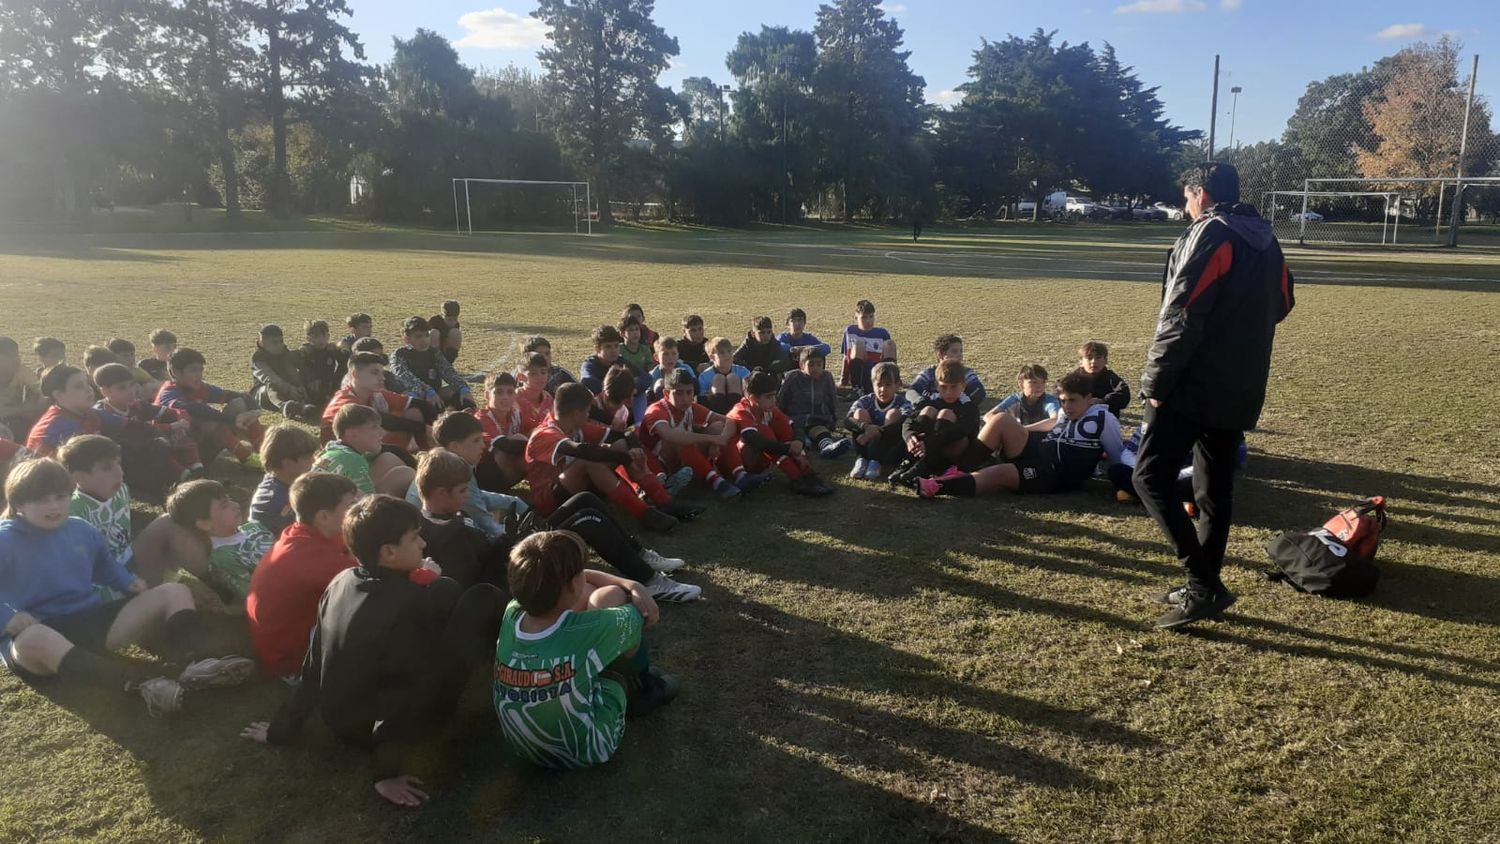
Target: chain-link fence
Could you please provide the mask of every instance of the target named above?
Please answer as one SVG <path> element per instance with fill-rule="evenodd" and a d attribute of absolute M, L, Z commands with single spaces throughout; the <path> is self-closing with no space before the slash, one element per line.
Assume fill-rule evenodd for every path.
<path fill-rule="evenodd" d="M 1479 63 L 1459 60 L 1459 45 L 1445 38 L 1433 44 L 1414 44 L 1358 72 L 1310 83 L 1281 139 L 1221 153 L 1241 170 L 1242 196 L 1261 203 L 1262 215 L 1272 220 L 1279 239 L 1313 245 L 1431 246 L 1451 244 L 1500 246 L 1500 136 L 1491 125 L 1491 108 L 1484 98 L 1472 94 Z"/>

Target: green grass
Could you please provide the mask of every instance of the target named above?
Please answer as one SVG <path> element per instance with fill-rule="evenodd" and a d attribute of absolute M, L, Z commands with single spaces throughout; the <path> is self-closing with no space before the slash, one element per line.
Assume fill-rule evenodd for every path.
<path fill-rule="evenodd" d="M 652 641 L 659 663 L 684 679 L 684 696 L 661 715 L 631 724 L 618 759 L 596 770 L 562 775 L 507 767 L 482 686 L 472 689 L 448 742 L 423 768 L 437 797 L 419 812 L 383 807 L 370 790 L 362 758 L 311 727 L 301 748 L 267 749 L 236 738 L 242 724 L 273 714 L 283 690 L 273 682 L 201 697 L 174 723 L 151 722 L 133 702 L 0 677 L 0 839 L 543 839 L 1089 841 L 1493 841 L 1500 826 L 1500 663 L 1496 663 L 1500 486 L 1494 395 L 1500 395 L 1500 266 L 1491 254 L 1292 251 L 1299 306 L 1279 334 L 1269 401 L 1239 488 L 1227 580 L 1242 599 L 1227 619 L 1181 635 L 1152 633 L 1150 596 L 1178 576 L 1153 523 L 1097 486 L 1073 496 L 932 502 L 843 480 L 847 459 L 829 470 L 839 494 L 809 503 L 777 485 L 652 543 L 691 562 L 682 579 L 705 586 L 702 604 L 669 607 Z M 1178 226 L 1005 226 L 934 230 L 917 245 L 893 229 L 621 231 L 606 237 L 473 237 L 391 230 L 216 234 L 17 235 L 0 238 L 0 286 L 7 334 L 61 336 L 77 360 L 86 344 L 166 326 L 210 358 L 209 380 L 244 386 L 256 326 L 369 311 L 389 344 L 401 318 L 455 297 L 464 303 L 465 369 L 514 363 L 521 337 L 547 334 L 560 361 L 576 368 L 591 329 L 637 300 L 656 329 L 671 332 L 684 312 L 703 313 L 711 331 L 739 339 L 754 316 L 805 307 L 815 334 L 837 336 L 856 298 L 873 298 L 913 373 L 936 333 L 953 330 L 994 393 L 1028 360 L 1062 372 L 1083 339 L 1109 340 L 1115 368 L 1135 382 L 1158 309 L 1159 263 Z M 1361 603 L 1312 599 L 1260 580 L 1264 538 L 1277 529 L 1312 527 L 1343 503 L 1374 493 L 1393 498 L 1379 593 Z"/>

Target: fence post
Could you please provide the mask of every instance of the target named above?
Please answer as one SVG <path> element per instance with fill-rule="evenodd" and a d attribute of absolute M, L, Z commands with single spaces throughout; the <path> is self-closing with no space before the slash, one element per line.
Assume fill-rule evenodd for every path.
<path fill-rule="evenodd" d="M 1458 230 L 1462 220 L 1463 172 L 1464 158 L 1466 154 L 1467 135 L 1472 107 L 1474 100 L 1479 56 L 1476 52 L 1473 58 L 1469 88 L 1461 133 L 1459 153 L 1457 164 L 1454 206 L 1450 221 L 1450 229 L 1447 246 L 1456 247 L 1458 242 Z"/>

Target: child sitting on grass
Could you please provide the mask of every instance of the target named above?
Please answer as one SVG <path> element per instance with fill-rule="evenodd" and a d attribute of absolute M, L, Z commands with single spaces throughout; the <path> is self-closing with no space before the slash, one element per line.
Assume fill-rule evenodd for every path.
<path fill-rule="evenodd" d="M 506 557 L 515 539 L 504 534 L 492 537 L 465 512 L 469 504 L 473 469 L 462 457 L 440 446 L 425 452 L 419 457 L 416 477 L 407 500 L 421 508 L 423 516 L 420 532 L 425 545 L 425 553 L 437 564 L 443 575 L 466 587 L 482 581 L 504 589 Z"/>
<path fill-rule="evenodd" d="M 466 484 L 468 493 L 462 510 L 490 540 L 499 539 L 506 531 L 504 521 L 509 514 L 523 515 L 531 508 L 518 497 L 482 490 L 473 476 L 473 469 L 488 456 L 482 424 L 472 414 L 451 410 L 439 418 L 434 427 L 434 435 L 439 447 L 459 456 L 468 464 L 470 471 Z M 420 507 L 421 501 L 416 483 L 408 483 L 402 494 L 408 502 Z"/>
<path fill-rule="evenodd" d="M 124 338 L 115 337 L 111 339 L 104 345 L 115 358 L 116 362 L 132 369 L 137 366 L 137 351 L 134 343 Z"/>
<path fill-rule="evenodd" d="M 832 377 L 825 369 L 826 358 L 813 346 L 801 348 L 801 358 L 798 371 L 787 373 L 782 382 L 777 398 L 777 405 L 791 420 L 794 432 L 805 447 L 816 449 L 821 457 L 832 459 L 841 455 L 852 447 L 852 440 L 835 437 L 834 428 L 838 419 L 837 408 L 837 390 Z"/>
<path fill-rule="evenodd" d="M 118 444 L 106 437 L 98 435 L 82 435 L 73 438 L 59 450 L 57 458 L 67 470 L 74 487 L 68 514 L 90 524 L 102 535 L 111 554 L 120 564 L 129 567 L 131 560 L 132 529 L 130 508 L 131 500 L 121 464 L 121 450 Z M 101 597 L 108 601 L 120 597 L 120 593 L 102 585 Z"/>
<path fill-rule="evenodd" d="M 622 321 L 626 319 L 634 319 L 641 327 L 641 343 L 649 349 L 654 349 L 656 342 L 659 338 L 659 334 L 647 326 L 642 307 L 636 303 L 631 303 L 626 305 L 621 314 Z"/>
<path fill-rule="evenodd" d="M 313 471 L 336 473 L 350 478 L 362 494 L 380 493 L 404 496 L 414 476 L 414 471 L 395 454 L 382 450 L 381 444 L 383 433 L 380 415 L 373 408 L 352 404 L 341 407 L 333 421 L 334 439 L 326 444 L 314 460 Z"/>
<path fill-rule="evenodd" d="M 406 395 L 387 389 L 385 382 L 385 357 L 377 352 L 359 351 L 350 359 L 348 372 L 343 385 L 323 410 L 320 427 L 320 440 L 326 442 L 334 438 L 333 421 L 343 408 L 350 405 L 366 406 L 376 411 L 384 432 L 382 443 L 405 451 L 430 447 L 430 433 L 427 422 L 430 406 L 416 402 Z"/>
<path fill-rule="evenodd" d="M 888 479 L 893 484 L 914 484 L 918 478 L 944 475 L 951 467 L 976 468 L 989 454 L 976 446 L 980 425 L 978 405 L 964 391 L 966 383 L 965 368 L 960 362 L 948 360 L 938 366 L 936 390 L 914 406 L 902 429 L 909 457 Z"/>
<path fill-rule="evenodd" d="M 737 427 L 740 456 L 747 472 L 767 472 L 773 464 L 788 477 L 793 492 L 810 497 L 820 497 L 833 494 L 834 490 L 820 479 L 806 457 L 803 443 L 795 437 L 789 418 L 776 406 L 777 377 L 769 372 L 757 371 L 747 381 L 747 395 L 728 413 L 728 419 Z"/>
<path fill-rule="evenodd" d="M 495 652 L 494 704 L 509 751 L 520 759 L 548 768 L 577 769 L 605 763 L 618 751 L 626 717 L 646 714 L 674 700 L 680 688 L 677 679 L 652 667 L 641 633 L 657 624 L 658 608 L 641 585 L 586 568 L 588 553 L 581 538 L 569 531 L 550 531 L 530 535 L 512 551 L 508 578 L 513 599 L 505 611 Z"/>
<path fill-rule="evenodd" d="M 0 336 L 0 422 L 23 439 L 31 427 L 43 413 L 45 404 L 38 384 L 30 372 L 25 371 L 21 360 L 19 346 L 13 338 Z"/>
<path fill-rule="evenodd" d="M 36 339 L 32 349 L 39 363 L 34 372 L 39 379 L 49 370 L 66 362 L 66 345 L 60 340 L 54 337 L 41 337 Z"/>
<path fill-rule="evenodd" d="M 441 313 L 429 319 L 432 347 L 446 358 L 450 364 L 456 363 L 462 344 L 462 332 L 459 321 L 461 306 L 457 300 L 446 300 L 440 306 Z"/>
<path fill-rule="evenodd" d="M 275 537 L 258 523 L 242 521 L 240 505 L 223 485 L 214 480 L 197 480 L 180 485 L 166 502 L 167 514 L 176 525 L 188 532 L 207 553 L 206 565 L 199 563 L 199 558 L 184 562 L 181 567 L 212 588 L 226 605 L 239 607 L 248 593 L 253 571 L 274 543 Z"/>
<path fill-rule="evenodd" d="M 871 392 L 870 375 L 873 366 L 883 361 L 896 361 L 896 344 L 887 329 L 875 326 L 875 306 L 868 300 L 861 300 L 856 303 L 855 322 L 846 327 L 841 344 L 841 355 L 844 362 L 841 384 L 849 388 L 856 397 Z"/>
<path fill-rule="evenodd" d="M 728 338 L 716 337 L 708 344 L 711 366 L 699 373 L 697 391 L 703 404 L 715 413 L 726 414 L 745 396 L 745 380 L 750 376 L 750 371 L 734 362 L 734 346 Z"/>
<path fill-rule="evenodd" d="M 358 564 L 345 545 L 341 527 L 345 514 L 358 498 L 358 491 L 347 478 L 326 473 L 307 473 L 291 484 L 290 501 L 296 520 L 285 529 L 252 574 L 245 606 L 250 633 L 261 669 L 267 675 L 295 681 L 305 657 L 312 627 L 316 624 L 318 603 L 330 581 L 340 572 Z"/>
<path fill-rule="evenodd" d="M 731 500 L 769 480 L 770 476 L 748 473 L 742 464 L 735 442 L 737 431 L 727 418 L 710 410 L 696 399 L 697 381 L 685 371 L 672 372 L 666 397 L 649 407 L 638 430 L 643 447 L 652 457 L 653 466 L 675 473 L 679 467 L 688 467 L 699 481 L 719 495 L 721 500 Z"/>
<path fill-rule="evenodd" d="M 472 412 L 481 425 L 487 453 L 474 468 L 475 478 L 481 489 L 496 492 L 504 492 L 524 478 L 524 451 L 529 434 L 542 422 L 534 404 L 522 404 L 518 399 L 517 380 L 510 372 L 499 371 L 493 374 L 486 385 L 486 404 Z M 540 382 L 536 390 L 542 396 L 547 396 L 547 406 L 550 413 L 550 396 L 542 392 Z"/>
<path fill-rule="evenodd" d="M 1091 477 L 1103 456 L 1113 465 L 1122 462 L 1124 448 L 1117 417 L 1105 405 L 1093 402 L 1093 376 L 1080 368 L 1058 379 L 1058 393 L 1063 410 L 1062 415 L 1038 424 L 1050 427 L 1046 430 L 1024 427 L 1010 414 L 990 415 L 980 436 L 982 447 L 1003 457 L 1007 462 L 983 468 L 971 474 L 957 473 L 918 480 L 918 492 L 924 499 L 942 495 L 968 496 L 987 495 L 1003 490 L 1026 494 L 1074 491 Z"/>
<path fill-rule="evenodd" d="M 1079 368 L 1092 378 L 1091 395 L 1109 408 L 1110 412 L 1117 417 L 1130 404 L 1131 394 L 1129 386 L 1118 374 L 1108 368 L 1109 347 L 1104 343 L 1097 341 L 1089 341 L 1079 348 Z"/>
<path fill-rule="evenodd" d="M 636 317 L 627 315 L 623 317 L 616 327 L 623 340 L 619 351 L 620 359 L 638 373 L 647 373 L 654 366 L 652 345 L 643 338 L 642 326 Z"/>
<path fill-rule="evenodd" d="M 709 362 L 708 352 L 705 346 L 705 326 L 703 318 L 697 314 L 688 314 L 682 319 L 683 335 L 677 341 L 680 361 L 689 366 L 696 373 Z"/>
<path fill-rule="evenodd" d="M 831 353 L 831 347 L 812 334 L 805 331 L 807 316 L 802 308 L 793 308 L 789 311 L 786 323 L 788 330 L 781 333 L 776 339 L 787 353 L 790 368 L 800 359 L 799 350 L 805 346 L 819 349 L 825 358 Z"/>
<path fill-rule="evenodd" d="M 169 363 L 171 355 L 175 352 L 179 341 L 176 335 L 170 330 L 163 328 L 152 330 L 148 337 L 148 342 L 152 349 L 152 358 L 164 365 Z"/>
<path fill-rule="evenodd" d="M 470 409 L 474 407 L 469 386 L 440 351 L 433 348 L 430 325 L 421 316 L 411 316 L 403 324 L 405 345 L 395 350 L 390 359 L 391 369 L 403 385 L 407 394 L 435 406 L 457 409 Z"/>
<path fill-rule="evenodd" d="M 242 657 L 205 658 L 201 648 L 200 619 L 189 590 L 177 582 L 150 588 L 126 569 L 94 527 L 68 515 L 73 487 L 67 469 L 53 459 L 34 459 L 14 467 L 6 479 L 5 490 L 10 516 L 0 522 L 0 661 L 24 676 L 57 677 L 65 683 L 138 694 L 153 717 L 177 712 L 181 707 L 184 689 L 237 685 L 254 671 L 253 661 Z M 126 647 L 164 638 L 173 657 L 186 665 L 175 679 L 142 673 L 134 664 L 110 658 L 110 654 Z M 128 596 L 105 603 L 94 586 L 105 585 Z"/>
<path fill-rule="evenodd" d="M 319 448 L 318 440 L 303 429 L 290 425 L 278 425 L 269 429 L 263 442 L 260 454 L 266 473 L 254 492 L 249 508 L 250 520 L 263 526 L 273 537 L 277 537 L 293 522 L 295 515 L 291 500 L 291 486 L 297 479 L 311 470 Z"/>
<path fill-rule="evenodd" d="M 591 393 L 597 394 L 603 390 L 603 382 L 610 369 L 619 364 L 628 366 L 620 356 L 620 350 L 623 340 L 618 330 L 614 326 L 603 325 L 594 330 L 592 340 L 595 352 L 583 360 L 580 370 L 579 382 L 589 389 Z"/>
<path fill-rule="evenodd" d="M 315 421 L 320 417 L 320 409 L 308 403 L 301 354 L 288 348 L 285 343 L 283 331 L 279 325 L 267 324 L 260 329 L 256 350 L 251 356 L 251 367 L 254 384 L 251 391 L 252 400 L 262 409 L 281 413 L 290 420 Z"/>
<path fill-rule="evenodd" d="M 167 484 L 190 480 L 203 474 L 204 469 L 196 443 L 191 436 L 191 419 L 186 412 L 152 403 L 157 390 L 151 389 L 149 377 L 142 369 L 131 370 L 120 364 L 109 364 L 95 371 L 95 383 L 102 397 L 93 407 L 100 414 L 102 429 L 124 441 L 127 473 L 139 480 L 144 469 L 156 488 L 147 490 L 155 500 L 165 495 Z M 168 444 L 165 449 L 150 440 L 162 439 Z"/>
<path fill-rule="evenodd" d="M 900 388 L 900 373 L 896 363 L 882 362 L 872 370 L 872 393 L 861 397 L 853 403 L 844 424 L 852 435 L 857 458 L 848 476 L 853 479 L 879 480 L 885 464 L 895 465 L 905 452 L 903 425 L 912 408 L 912 404 Z"/>
<path fill-rule="evenodd" d="M 321 600 L 297 687 L 271 722 L 253 722 L 241 734 L 252 741 L 282 746 L 295 742 L 304 721 L 316 711 L 333 734 L 346 743 L 374 751 L 374 789 L 384 799 L 399 806 L 418 806 L 428 798 L 421 780 L 410 774 L 415 753 L 450 721 L 472 671 L 486 664 L 498 635 L 504 604 L 500 591 L 484 583 L 466 589 L 424 564 L 420 510 L 400 499 L 379 495 L 358 500 L 344 518 L 343 537 L 359 565 L 335 574 Z"/>
<path fill-rule="evenodd" d="M 920 401 L 936 389 L 936 366 L 949 359 L 963 364 L 963 340 L 955 334 L 943 334 L 934 341 L 933 347 L 937 360 L 936 364 L 925 369 L 912 381 L 907 392 L 907 398 L 914 404 Z M 972 369 L 965 367 L 965 392 L 975 404 L 983 403 L 986 396 L 986 391 L 977 374 Z"/>
<path fill-rule="evenodd" d="M 576 380 L 572 374 L 564 368 L 553 364 L 552 359 L 552 348 L 549 340 L 541 336 L 535 336 L 528 339 L 523 347 L 523 353 L 529 361 L 532 355 L 541 355 L 544 359 L 548 368 L 547 378 L 543 388 L 549 395 L 555 394 L 557 388 L 563 384 L 572 382 Z M 528 361 L 528 369 L 531 367 Z"/>
<path fill-rule="evenodd" d="M 44 457 L 52 456 L 69 439 L 80 434 L 96 434 L 101 432 L 103 421 L 99 413 L 93 409 L 94 392 L 82 370 L 60 363 L 48 369 L 41 380 L 40 389 L 45 399 L 51 402 L 29 433 L 26 445 L 34 455 Z"/>
<path fill-rule="evenodd" d="M 664 399 L 666 388 L 665 384 L 673 372 L 679 369 L 685 371 L 696 380 L 697 374 L 693 368 L 680 360 L 678 353 L 678 341 L 670 337 L 660 337 L 656 342 L 655 347 L 659 364 L 648 373 L 652 383 L 646 393 L 647 405 Z"/>
<path fill-rule="evenodd" d="M 371 337 L 373 332 L 373 319 L 369 314 L 361 312 L 351 315 L 346 321 L 346 326 L 349 332 L 340 342 L 340 346 L 346 357 L 355 353 L 354 344 L 361 339 Z"/>
<path fill-rule="evenodd" d="M 779 386 L 779 377 L 791 368 L 787 353 L 775 336 L 772 322 L 768 316 L 761 316 L 756 319 L 742 343 L 734 353 L 734 363 L 753 371 L 758 370 L 767 372 L 777 377 Z"/>
<path fill-rule="evenodd" d="M 1005 398 L 988 414 L 1008 413 L 1024 426 L 1032 426 L 1057 417 L 1061 412 L 1061 405 L 1057 398 L 1046 391 L 1048 373 L 1044 365 L 1032 363 L 1021 367 L 1017 378 L 1018 390 Z"/>
<path fill-rule="evenodd" d="M 259 422 L 260 411 L 252 409 L 249 395 L 224 389 L 204 381 L 205 358 L 198 352 L 189 348 L 180 348 L 173 352 L 168 364 L 171 379 L 162 385 L 155 403 L 185 411 L 192 418 L 193 430 L 203 461 L 208 465 L 221 450 L 229 449 L 237 461 L 245 462 L 256 453 L 265 432 Z"/>
<path fill-rule="evenodd" d="M 517 379 L 516 399 L 518 407 L 528 416 L 540 421 L 545 419 L 552 411 L 555 387 L 549 387 L 551 374 L 553 370 L 546 357 L 540 353 L 531 353 Z M 569 374 L 566 380 L 559 381 L 557 385 L 574 382 Z"/>
<path fill-rule="evenodd" d="M 346 370 L 349 353 L 330 343 L 330 330 L 327 321 L 316 319 L 305 322 L 305 341 L 300 350 L 302 361 L 302 384 L 307 404 L 321 411 L 339 387 Z"/>

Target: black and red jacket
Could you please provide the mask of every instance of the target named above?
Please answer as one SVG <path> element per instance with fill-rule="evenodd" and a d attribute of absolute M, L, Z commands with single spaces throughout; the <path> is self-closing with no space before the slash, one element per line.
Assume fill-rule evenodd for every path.
<path fill-rule="evenodd" d="M 1143 398 L 1154 399 L 1209 428 L 1244 431 L 1255 427 L 1265 399 L 1275 327 L 1294 307 L 1293 278 L 1269 223 L 1249 204 L 1220 204 L 1194 222 L 1172 247 L 1164 273 L 1161 312 L 1138 392 Z"/>

